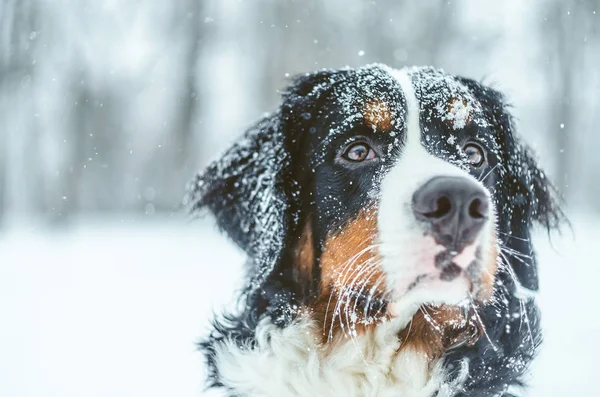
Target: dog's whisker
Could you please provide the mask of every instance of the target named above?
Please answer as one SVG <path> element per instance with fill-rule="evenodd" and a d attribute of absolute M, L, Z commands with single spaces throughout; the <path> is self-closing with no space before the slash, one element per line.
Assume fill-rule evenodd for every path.
<path fill-rule="evenodd" d="M 366 319 L 372 318 L 374 316 L 370 316 L 369 311 L 371 308 L 371 302 L 377 288 L 380 282 L 384 277 L 383 273 L 382 275 L 381 275 L 377 278 L 367 293 L 365 301 L 365 304 L 363 308 L 363 317 Z"/>
<path fill-rule="evenodd" d="M 354 255 L 341 266 L 342 268 L 330 293 L 324 321 L 324 326 L 327 322 L 329 307 L 334 294 L 338 296 L 330 329 L 330 338 L 332 335 L 336 316 L 338 318 L 345 334 L 354 334 L 353 330 L 354 326 L 349 322 L 352 316 L 349 312 L 349 302 L 352 298 L 352 294 L 355 285 L 363 275 L 370 273 L 376 265 L 371 257 L 364 261 L 358 266 L 353 266 L 359 261 L 361 256 L 378 247 L 376 244 L 371 244 Z M 346 318 L 346 325 L 348 329 L 345 329 L 342 317 L 343 314 Z M 346 305 L 342 307 L 343 302 L 346 301 Z"/>
<path fill-rule="evenodd" d="M 367 317 L 368 311 L 371 307 L 371 303 L 380 284 L 385 280 L 385 276 L 382 274 L 374 284 L 372 288 L 370 289 L 365 307 L 364 314 L 365 312 L 365 317 Z M 371 317 L 377 319 L 382 310 L 384 305 L 381 303 L 376 313 L 369 317 Z"/>
<path fill-rule="evenodd" d="M 470 303 L 477 321 L 478 321 L 482 329 L 484 334 L 490 345 L 495 352 L 499 352 L 499 348 L 496 345 L 492 340 L 488 333 L 484 323 L 479 313 L 477 306 L 473 297 L 471 293 L 468 294 L 470 301 Z"/>
<path fill-rule="evenodd" d="M 331 289 L 325 314 L 323 327 L 325 327 L 327 322 L 330 305 L 331 301 L 335 294 L 340 295 L 344 293 L 345 280 L 348 276 L 348 272 L 352 269 L 352 263 L 357 259 L 363 254 L 367 252 L 372 246 L 368 246 L 352 257 L 343 265 L 341 271 L 333 285 L 330 287 Z M 341 296 L 336 304 L 332 318 L 332 322 L 330 328 L 328 338 L 333 338 L 333 331 L 335 323 L 336 313 L 340 308 L 339 303 Z M 341 316 L 340 319 L 341 322 Z"/>
<path fill-rule="evenodd" d="M 359 299 L 362 298 L 362 295 L 365 288 L 368 284 L 368 282 L 377 272 L 377 267 L 380 263 L 376 263 L 373 267 L 371 271 L 367 276 L 363 283 L 361 288 L 356 294 L 355 301 L 353 309 L 353 312 L 356 313 L 356 308 L 358 304 Z M 364 320 L 367 324 L 368 320 L 368 317 L 364 315 Z M 364 307 L 368 307 L 368 303 L 366 303 Z"/>
<path fill-rule="evenodd" d="M 521 241 L 529 243 L 531 240 L 529 239 L 518 237 L 512 235 L 508 233 L 502 232 L 498 230 L 496 230 L 496 233 L 503 235 L 509 238 L 515 239 Z"/>
<path fill-rule="evenodd" d="M 336 281 L 341 285 L 345 285 L 346 278 L 352 276 L 356 270 L 360 270 L 360 266 L 354 268 L 354 264 L 359 260 L 361 256 L 365 254 L 371 250 L 378 247 L 374 245 L 369 245 L 354 255 L 344 263 L 341 267 L 342 269 Z M 353 273 L 348 274 L 351 270 Z"/>
<path fill-rule="evenodd" d="M 525 289 L 521 284 L 513 270 L 507 257 L 501 252 L 502 256 L 506 262 L 507 271 L 513 282 L 515 286 L 515 295 L 518 300 L 519 308 L 519 331 L 521 330 L 523 322 L 525 322 L 527 326 L 528 335 L 530 339 L 531 345 L 536 344 L 533 336 L 533 332 L 530 325 L 531 320 L 527 312 L 524 299 L 530 299 L 532 295 L 524 293 Z M 510 312 L 509 315 L 513 315 Z"/>
<path fill-rule="evenodd" d="M 488 172 L 483 178 L 479 179 L 479 182 L 483 183 L 488 176 L 498 167 L 499 163 L 498 163 L 488 171 Z"/>
<path fill-rule="evenodd" d="M 355 310 L 349 313 L 349 306 L 352 301 L 353 294 L 356 298 L 356 303 L 357 303 L 359 297 L 360 292 L 356 293 L 354 287 L 355 283 L 359 282 L 359 277 L 362 284 L 362 289 L 366 284 L 373 273 L 377 271 L 377 267 L 378 263 L 372 260 L 374 258 L 370 258 L 367 262 L 368 262 L 364 269 L 359 272 L 355 276 L 350 282 L 347 286 L 350 295 L 346 299 L 345 309 L 349 331 L 353 336 L 355 333 L 355 324 L 357 320 L 355 317 Z M 351 326 L 349 322 L 352 319 L 353 325 Z M 352 317 L 349 320 L 349 315 Z M 356 307 L 355 303 L 354 309 Z"/>
<path fill-rule="evenodd" d="M 504 251 L 514 257 L 519 258 L 532 259 L 532 256 L 530 255 L 525 254 L 505 246 L 503 247 L 502 247 Z"/>

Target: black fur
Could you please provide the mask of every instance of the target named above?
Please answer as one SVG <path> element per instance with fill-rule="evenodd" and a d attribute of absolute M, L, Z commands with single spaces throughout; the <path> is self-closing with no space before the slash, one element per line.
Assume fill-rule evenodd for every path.
<path fill-rule="evenodd" d="M 279 111 L 260 121 L 248 131 L 243 139 L 193 181 L 188 199 L 193 211 L 206 207 L 213 212 L 219 225 L 248 255 L 248 286 L 240 298 L 244 311 L 215 320 L 213 333 L 200 346 L 209 363 L 211 386 L 223 386 L 214 363 L 215 348 L 226 338 L 252 349 L 257 322 L 266 315 L 283 328 L 296 316 L 293 308 L 311 301 L 317 292 L 319 276 L 318 261 L 325 236 L 351 218 L 373 199 L 367 194 L 401 150 L 403 141 L 402 122 L 396 125 L 398 134 L 375 135 L 360 119 L 352 120 L 353 105 L 383 98 L 394 106 L 391 111 L 396 119 L 403 120 L 405 102 L 398 85 L 381 66 L 372 66 L 356 70 L 324 71 L 299 77 L 286 92 Z M 509 386 L 522 386 L 522 377 L 541 340 L 538 311 L 534 301 L 518 295 L 518 284 L 535 291 L 538 285 L 535 257 L 530 240 L 531 229 L 535 221 L 549 229 L 556 227 L 562 218 L 553 189 L 526 146 L 515 136 L 513 122 L 501 93 L 472 80 L 459 77 L 455 80 L 464 85 L 483 107 L 488 127 L 466 126 L 461 139 L 476 136 L 494 150 L 489 166 L 478 174 L 492 193 L 496 209 L 500 214 L 499 237 L 510 250 L 497 274 L 494 302 L 479 313 L 488 333 L 474 345 L 457 348 L 446 354 L 445 362 L 452 376 L 456 376 L 462 359 L 469 358 L 469 377 L 460 396 L 486 396 L 509 395 Z M 376 142 L 389 160 L 357 173 L 336 164 L 334 151 L 330 150 L 356 134 L 388 141 Z M 316 262 L 311 277 L 300 276 L 293 267 L 291 254 L 305 224 L 311 221 Z M 442 139 L 448 127 L 436 118 L 433 111 L 421 113 L 422 128 L 435 143 L 428 146 L 429 151 L 451 162 L 460 158 L 455 148 Z M 422 69 L 411 75 L 418 89 L 437 91 L 439 71 Z"/>

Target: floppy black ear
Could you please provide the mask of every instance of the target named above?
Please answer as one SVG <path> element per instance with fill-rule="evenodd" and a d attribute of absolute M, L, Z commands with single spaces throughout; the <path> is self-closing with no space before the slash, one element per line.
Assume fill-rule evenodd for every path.
<path fill-rule="evenodd" d="M 511 212 L 517 216 L 517 220 L 531 225 L 532 221 L 536 221 L 548 230 L 558 227 L 564 217 L 559 205 L 559 193 L 540 166 L 530 147 L 515 134 L 514 120 L 510 113 L 502 95 L 500 95 L 501 105 L 497 110 L 496 119 L 499 123 L 500 130 L 504 135 L 505 143 L 508 148 L 507 168 L 502 179 L 505 194 L 512 208 L 506 208 L 507 213 Z"/>
<path fill-rule="evenodd" d="M 505 182 L 508 187 L 509 193 L 509 197 L 511 197 L 516 208 L 521 208 L 525 219 L 530 219 L 539 223 L 548 230 L 559 226 L 564 217 L 559 205 L 559 198 L 557 190 L 547 177 L 543 170 L 540 169 L 531 149 L 524 143 L 517 140 L 514 155 L 509 159 L 508 166 L 508 174 L 505 178 Z"/>
<path fill-rule="evenodd" d="M 462 78 L 460 80 L 466 85 L 482 104 L 489 117 L 493 121 L 497 142 L 506 149 L 508 156 L 504 161 L 506 165 L 505 169 L 500 170 L 501 178 L 496 194 L 501 195 L 506 200 L 498 200 L 498 202 L 508 202 L 509 206 L 502 209 L 505 216 L 510 216 L 528 224 L 536 221 L 547 229 L 551 229 L 558 226 L 565 217 L 559 206 L 559 194 L 539 165 L 529 146 L 520 140 L 515 131 L 515 124 L 505 97 L 499 92 L 470 79 Z"/>
<path fill-rule="evenodd" d="M 251 271 L 251 277 L 260 284 L 278 261 L 287 236 L 291 215 L 289 210 L 290 204 L 285 186 L 285 182 L 290 160 L 286 152 L 283 133 L 280 129 L 280 114 L 275 114 L 261 120 L 246 132 L 243 137 L 220 158 L 209 165 L 207 169 L 197 174 L 189 186 L 186 201 L 194 213 L 206 207 L 213 213 L 220 228 L 224 231 L 248 254 L 255 266 Z"/>
<path fill-rule="evenodd" d="M 302 162 L 292 163 L 294 157 L 289 150 L 293 150 L 299 161 L 305 144 L 301 136 L 308 136 L 303 115 L 311 111 L 320 96 L 331 84 L 332 71 L 323 71 L 298 77 L 284 94 L 284 101 L 279 112 L 264 118 L 257 123 L 219 159 L 210 164 L 207 169 L 197 175 L 189 185 L 185 202 L 194 213 L 206 208 L 214 214 L 220 228 L 247 253 L 251 261 L 250 276 L 254 281 L 253 287 L 262 283 L 281 259 L 285 247 L 291 240 L 297 228 L 301 206 L 301 191 L 298 181 L 298 172 L 303 166 Z"/>

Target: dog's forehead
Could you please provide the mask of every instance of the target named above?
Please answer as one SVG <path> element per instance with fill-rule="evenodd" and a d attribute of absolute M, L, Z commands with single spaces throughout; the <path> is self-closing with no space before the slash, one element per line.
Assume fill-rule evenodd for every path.
<path fill-rule="evenodd" d="M 393 69 L 385 65 L 376 64 L 353 70 L 338 79 L 331 79 L 326 111 L 321 113 L 326 115 L 323 134 L 319 134 L 320 145 L 323 150 L 318 157 L 317 164 L 325 158 L 327 145 L 342 136 L 349 135 L 359 127 L 367 127 L 389 140 L 391 146 L 401 145 L 405 133 L 409 102 L 415 102 L 418 109 L 422 135 L 429 142 L 432 137 L 435 141 L 462 134 L 467 126 L 487 127 L 488 123 L 481 104 L 469 89 L 459 78 L 432 67 L 414 67 L 399 69 Z M 409 81 L 413 88 L 408 93 L 402 85 L 403 81 Z"/>
<path fill-rule="evenodd" d="M 403 123 L 406 111 L 404 97 L 399 84 L 391 73 L 389 67 L 382 65 L 370 65 L 353 71 L 345 76 L 345 78 L 334 85 L 329 98 L 331 104 L 340 116 L 332 120 L 327 134 L 331 137 L 344 133 L 358 124 L 369 126 L 376 130 L 390 132 Z"/>
<path fill-rule="evenodd" d="M 460 130 L 471 122 L 485 128 L 488 124 L 483 112 L 482 105 L 465 85 L 455 76 L 445 73 L 441 70 L 430 67 L 414 67 L 398 71 L 410 75 L 414 90 L 414 94 L 419 104 L 422 122 L 426 125 L 428 122 L 441 121 L 455 130 Z"/>
<path fill-rule="evenodd" d="M 330 104 L 336 107 L 341 117 L 331 120 L 326 136 L 330 139 L 351 129 L 358 124 L 366 125 L 378 130 L 395 133 L 401 130 L 407 113 L 407 101 L 417 100 L 422 122 L 426 126 L 430 123 L 441 122 L 455 130 L 460 130 L 471 122 L 483 127 L 488 125 L 480 103 L 463 83 L 454 76 L 432 67 L 415 67 L 400 69 L 393 69 L 383 65 L 370 65 L 354 71 L 340 81 L 336 81 L 331 91 Z M 412 98 L 407 98 L 398 80 L 401 74 L 408 76 L 413 86 Z"/>

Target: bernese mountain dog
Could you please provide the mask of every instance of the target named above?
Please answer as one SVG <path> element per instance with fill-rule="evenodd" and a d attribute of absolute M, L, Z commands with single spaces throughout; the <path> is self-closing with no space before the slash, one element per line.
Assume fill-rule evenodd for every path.
<path fill-rule="evenodd" d="M 539 314 L 533 297 L 539 285 L 530 231 L 536 223 L 552 230 L 562 218 L 554 189 L 538 166 L 529 148 L 519 140 L 504 95 L 476 81 L 429 67 L 397 69 L 377 64 L 356 69 L 324 70 L 298 77 L 284 93 L 281 108 L 257 122 L 229 150 L 192 181 L 187 198 L 191 211 L 211 210 L 220 228 L 248 254 L 247 283 L 234 312 L 217 317 L 209 337 L 200 344 L 209 368 L 210 386 L 222 388 L 228 396 L 261 397 L 307 396 L 317 397 L 511 396 L 522 391 L 527 370 L 541 340 Z"/>

